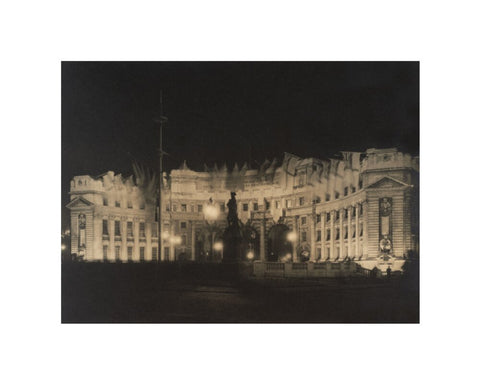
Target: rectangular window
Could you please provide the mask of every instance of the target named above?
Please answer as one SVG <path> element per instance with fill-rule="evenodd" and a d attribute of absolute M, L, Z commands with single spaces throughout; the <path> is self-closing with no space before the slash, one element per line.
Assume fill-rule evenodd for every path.
<path fill-rule="evenodd" d="M 158 237 L 158 224 L 156 223 L 152 223 L 151 226 L 152 233 L 152 237 Z"/>
<path fill-rule="evenodd" d="M 329 222 L 331 218 L 331 216 L 330 212 L 327 212 L 326 215 L 326 221 Z"/>
<path fill-rule="evenodd" d="M 104 261 L 108 259 L 108 246 L 104 245 L 103 248 L 103 259 Z"/>
<path fill-rule="evenodd" d="M 108 198 L 107 197 L 103 197 L 103 204 L 104 206 L 108 206 Z"/>
<path fill-rule="evenodd" d="M 363 235 L 363 224 L 360 224 L 359 236 L 362 237 Z"/>
<path fill-rule="evenodd" d="M 145 247 L 140 247 L 140 261 L 144 261 L 145 259 Z"/>
<path fill-rule="evenodd" d="M 348 187 L 345 187 L 344 190 L 344 196 L 347 196 L 348 194 Z"/>
<path fill-rule="evenodd" d="M 348 239 L 348 226 L 345 226 L 344 229 L 344 239 Z"/>
<path fill-rule="evenodd" d="M 330 258 L 331 254 L 330 249 L 328 246 L 326 250 L 327 252 L 327 258 Z"/>
<path fill-rule="evenodd" d="M 335 231 L 335 240 L 339 240 L 340 235 L 340 231 L 339 228 L 336 228 Z"/>
<path fill-rule="evenodd" d="M 132 260 L 133 254 L 133 247 L 129 246 L 128 248 L 127 246 L 127 254 L 128 260 Z"/>
<path fill-rule="evenodd" d="M 133 237 L 133 222 L 129 221 L 127 223 L 127 237 Z"/>
<path fill-rule="evenodd" d="M 355 193 L 356 192 L 356 188 L 355 187 L 351 187 L 352 194 L 353 193 Z"/>
<path fill-rule="evenodd" d="M 353 207 L 352 210 L 352 217 L 356 217 L 356 215 L 357 207 Z"/>
<path fill-rule="evenodd" d="M 335 192 L 335 199 L 338 199 L 340 196 L 341 195 L 337 192 Z"/>
<path fill-rule="evenodd" d="M 115 258 L 116 260 L 120 260 L 120 246 L 115 246 Z"/>
<path fill-rule="evenodd" d="M 299 200 L 299 205 L 302 206 L 305 204 L 305 199 L 304 197 L 300 197 Z"/>
<path fill-rule="evenodd" d="M 301 218 L 301 225 L 306 225 L 306 217 L 304 216 L 302 217 Z"/>
<path fill-rule="evenodd" d="M 348 218 L 348 211 L 349 210 L 345 209 L 343 211 L 343 218 L 346 219 Z"/>
<path fill-rule="evenodd" d="M 170 248 L 168 247 L 164 247 L 164 259 L 165 261 L 169 261 L 170 259 Z"/>
<path fill-rule="evenodd" d="M 321 230 L 317 230 L 317 232 L 316 241 L 320 241 L 322 240 L 321 235 Z"/>
<path fill-rule="evenodd" d="M 104 235 L 108 235 L 108 220 L 102 220 L 102 234 Z"/>
<path fill-rule="evenodd" d="M 321 260 L 322 257 L 321 248 L 317 248 L 317 260 Z"/>
<path fill-rule="evenodd" d="M 139 225 L 139 237 L 145 237 L 145 222 L 140 222 Z"/>
<path fill-rule="evenodd" d="M 326 194 L 326 199 L 325 197 L 326 202 L 330 201 L 330 194 Z"/>
<path fill-rule="evenodd" d="M 338 221 L 340 217 L 340 213 L 341 212 L 337 211 L 335 213 L 335 220 Z"/>
<path fill-rule="evenodd" d="M 180 225 L 181 230 L 182 229 L 186 229 L 187 227 L 187 223 L 185 222 L 181 222 Z"/>
<path fill-rule="evenodd" d="M 356 229 L 354 225 L 352 228 L 352 238 L 355 238 L 356 236 Z"/>
<path fill-rule="evenodd" d="M 318 214 L 316 216 L 316 222 L 319 223 L 321 222 L 321 216 L 322 215 Z"/>
<path fill-rule="evenodd" d="M 156 261 L 158 258 L 157 251 L 157 247 L 152 247 L 152 260 Z"/>
<path fill-rule="evenodd" d="M 181 212 L 187 212 L 187 205 L 185 204 L 181 204 Z"/>
<path fill-rule="evenodd" d="M 363 185 L 363 181 L 359 181 L 359 189 L 362 189 Z"/>
<path fill-rule="evenodd" d="M 243 211 L 248 211 L 248 204 L 245 204 L 244 202 L 243 207 Z"/>
<path fill-rule="evenodd" d="M 120 221 L 115 221 L 114 226 L 115 232 L 114 230 L 114 235 L 117 236 L 121 236 L 120 225 Z"/>
<path fill-rule="evenodd" d="M 258 203 L 255 202 L 253 205 L 253 210 L 256 211 L 258 210 Z"/>
<path fill-rule="evenodd" d="M 198 205 L 197 208 L 198 208 L 198 212 L 201 213 L 202 213 L 203 209 L 203 206 L 202 205 Z"/>
<path fill-rule="evenodd" d="M 269 210 L 270 208 L 270 202 L 269 201 L 265 201 L 265 210 Z"/>
<path fill-rule="evenodd" d="M 133 207 L 132 201 L 129 200 L 127 203 L 127 207 L 128 209 L 132 209 Z"/>
<path fill-rule="evenodd" d="M 301 231 L 301 240 L 302 242 L 306 242 L 307 240 L 307 232 L 303 231 L 302 233 Z"/>
<path fill-rule="evenodd" d="M 121 201 L 117 200 L 115 202 L 115 207 L 120 207 L 120 202 Z"/>
<path fill-rule="evenodd" d="M 362 216 L 363 214 L 363 204 L 360 204 L 359 207 L 359 216 Z"/>
<path fill-rule="evenodd" d="M 275 201 L 275 208 L 278 209 L 280 208 L 280 201 Z"/>

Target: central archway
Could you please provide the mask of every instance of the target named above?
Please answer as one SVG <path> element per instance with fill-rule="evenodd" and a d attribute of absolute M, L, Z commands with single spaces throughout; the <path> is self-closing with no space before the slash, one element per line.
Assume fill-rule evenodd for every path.
<path fill-rule="evenodd" d="M 268 248 L 267 261 L 280 261 L 289 255 L 290 255 L 290 260 L 293 254 L 292 244 L 287 240 L 287 235 L 290 230 L 285 224 L 277 224 L 272 226 L 269 232 L 268 237 Z"/>

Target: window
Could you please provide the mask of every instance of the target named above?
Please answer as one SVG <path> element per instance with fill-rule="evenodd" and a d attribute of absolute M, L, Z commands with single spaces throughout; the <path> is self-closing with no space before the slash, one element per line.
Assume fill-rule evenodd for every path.
<path fill-rule="evenodd" d="M 322 257 L 321 248 L 317 248 L 316 251 L 317 256 L 317 260 L 320 260 Z"/>
<path fill-rule="evenodd" d="M 120 260 L 120 246 L 115 246 L 115 258 L 117 261 Z"/>
<path fill-rule="evenodd" d="M 363 214 L 363 204 L 360 204 L 359 207 L 359 216 L 362 216 Z"/>
<path fill-rule="evenodd" d="M 300 197 L 299 200 L 299 205 L 302 206 L 305 204 L 305 199 L 304 197 Z"/>
<path fill-rule="evenodd" d="M 338 199 L 340 196 L 341 195 L 337 192 L 335 192 L 335 199 Z"/>
<path fill-rule="evenodd" d="M 339 228 L 336 228 L 335 231 L 335 240 L 339 240 L 340 236 L 340 232 Z"/>
<path fill-rule="evenodd" d="M 280 208 L 280 201 L 276 200 L 278 201 L 275 201 L 275 208 L 278 209 Z"/>
<path fill-rule="evenodd" d="M 348 194 L 348 187 L 345 187 L 344 190 L 344 196 L 347 196 Z"/>
<path fill-rule="evenodd" d="M 346 219 L 348 218 L 348 211 L 349 210 L 345 209 L 343 211 L 343 218 Z"/>
<path fill-rule="evenodd" d="M 265 209 L 268 210 L 270 209 L 270 202 L 269 201 L 265 201 Z"/>
<path fill-rule="evenodd" d="M 356 217 L 356 213 L 357 209 L 358 208 L 354 207 L 352 209 L 352 217 Z"/>
<path fill-rule="evenodd" d="M 185 230 L 187 227 L 186 222 L 181 222 L 180 224 L 180 228 Z"/>
<path fill-rule="evenodd" d="M 363 181 L 359 181 L 359 189 L 362 189 L 363 185 Z"/>
<path fill-rule="evenodd" d="M 151 230 L 152 228 L 152 237 L 158 237 L 158 227 L 157 223 L 152 223 Z"/>
<path fill-rule="evenodd" d="M 340 217 L 340 212 L 339 211 L 335 211 L 335 220 L 338 221 Z"/>
<path fill-rule="evenodd" d="M 104 245 L 103 248 L 103 259 L 105 262 L 108 258 L 108 246 Z"/>
<path fill-rule="evenodd" d="M 187 205 L 185 204 L 181 204 L 181 212 L 187 212 Z"/>
<path fill-rule="evenodd" d="M 152 260 L 156 261 L 158 258 L 157 251 L 157 247 L 152 247 Z"/>
<path fill-rule="evenodd" d="M 316 241 L 320 241 L 322 240 L 321 237 L 321 230 L 317 230 Z"/>
<path fill-rule="evenodd" d="M 352 238 L 355 238 L 356 236 L 356 229 L 354 225 L 352 228 Z"/>
<path fill-rule="evenodd" d="M 127 223 L 127 237 L 133 237 L 133 222 L 129 221 Z"/>
<path fill-rule="evenodd" d="M 129 246 L 128 248 L 127 246 L 127 254 L 128 260 L 130 260 L 131 262 L 133 255 L 133 247 Z"/>
<path fill-rule="evenodd" d="M 128 209 L 132 209 L 133 207 L 132 201 L 128 200 L 127 203 L 127 207 Z"/>
<path fill-rule="evenodd" d="M 145 222 L 140 222 L 139 225 L 139 237 L 145 237 Z"/>
<path fill-rule="evenodd" d="M 114 227 L 115 231 L 114 232 L 115 236 L 121 236 L 120 227 L 120 221 L 115 221 L 115 229 Z"/>
<path fill-rule="evenodd" d="M 201 213 L 202 213 L 203 209 L 203 206 L 202 205 L 198 205 L 197 208 L 198 208 L 198 212 Z"/>
<path fill-rule="evenodd" d="M 363 235 L 363 224 L 360 224 L 359 236 L 362 237 Z"/>
<path fill-rule="evenodd" d="M 102 220 L 102 234 L 104 235 L 108 235 L 108 220 L 104 220 L 106 219 Z"/>
<path fill-rule="evenodd" d="M 348 239 L 348 228 L 346 225 L 344 228 L 344 239 Z"/>
<path fill-rule="evenodd" d="M 256 201 L 253 205 L 253 210 L 256 211 L 258 210 L 258 204 Z"/>
<path fill-rule="evenodd" d="M 331 215 L 330 212 L 327 212 L 326 215 L 326 220 L 328 223 L 331 219 Z"/>
<path fill-rule="evenodd" d="M 325 201 L 326 199 L 326 202 L 330 201 L 330 194 L 326 194 Z"/>
<path fill-rule="evenodd" d="M 302 173 L 298 175 L 298 186 L 300 187 L 304 185 L 305 183 L 305 175 L 306 174 Z"/>
<path fill-rule="evenodd" d="M 306 242 L 307 240 L 307 232 L 303 231 L 301 233 L 301 240 L 302 242 Z"/>
<path fill-rule="evenodd" d="M 304 216 L 302 217 L 301 218 L 301 225 L 306 225 L 306 217 Z"/>
<path fill-rule="evenodd" d="M 321 222 L 321 216 L 322 215 L 318 214 L 316 216 L 316 222 L 319 223 Z"/>
<path fill-rule="evenodd" d="M 140 261 L 144 261 L 145 259 L 145 247 L 140 247 Z"/>
<path fill-rule="evenodd" d="M 167 261 L 169 261 L 170 257 L 170 248 L 168 247 L 164 247 L 164 259 Z"/>
<path fill-rule="evenodd" d="M 327 230 L 326 240 L 329 241 L 331 238 L 331 231 L 332 230 L 328 229 Z"/>
<path fill-rule="evenodd" d="M 243 211 L 248 211 L 248 205 L 249 204 L 245 203 L 243 205 Z"/>
<path fill-rule="evenodd" d="M 328 246 L 326 250 L 327 250 L 327 258 L 330 258 L 331 252 L 330 253 L 330 249 Z"/>
<path fill-rule="evenodd" d="M 115 207 L 120 207 L 120 202 L 121 201 L 117 200 L 115 202 Z"/>
<path fill-rule="evenodd" d="M 108 198 L 107 197 L 103 197 L 103 204 L 104 206 L 108 206 Z"/>
<path fill-rule="evenodd" d="M 356 188 L 352 186 L 351 189 L 352 193 L 355 193 L 356 192 Z"/>

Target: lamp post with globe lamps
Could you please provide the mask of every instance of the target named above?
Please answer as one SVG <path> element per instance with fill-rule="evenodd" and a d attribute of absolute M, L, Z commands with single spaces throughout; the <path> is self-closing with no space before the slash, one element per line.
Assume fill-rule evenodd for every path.
<path fill-rule="evenodd" d="M 218 219 L 219 213 L 219 209 L 213 203 L 213 201 L 210 197 L 209 201 L 204 210 L 204 216 L 206 224 L 206 228 L 207 228 L 210 239 L 210 258 L 213 259 L 214 241 L 214 237 L 216 229 L 215 221 Z"/>

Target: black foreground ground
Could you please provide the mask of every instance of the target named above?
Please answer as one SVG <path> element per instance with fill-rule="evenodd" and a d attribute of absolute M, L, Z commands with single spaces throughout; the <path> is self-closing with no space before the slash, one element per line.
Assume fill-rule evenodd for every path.
<path fill-rule="evenodd" d="M 409 277 L 386 279 L 353 278 L 343 279 L 256 279 L 251 277 L 249 267 L 244 265 L 241 277 L 232 274 L 228 266 L 217 264 L 123 264 L 63 263 L 62 268 L 62 323 L 419 323 L 419 303 L 418 280 Z"/>

